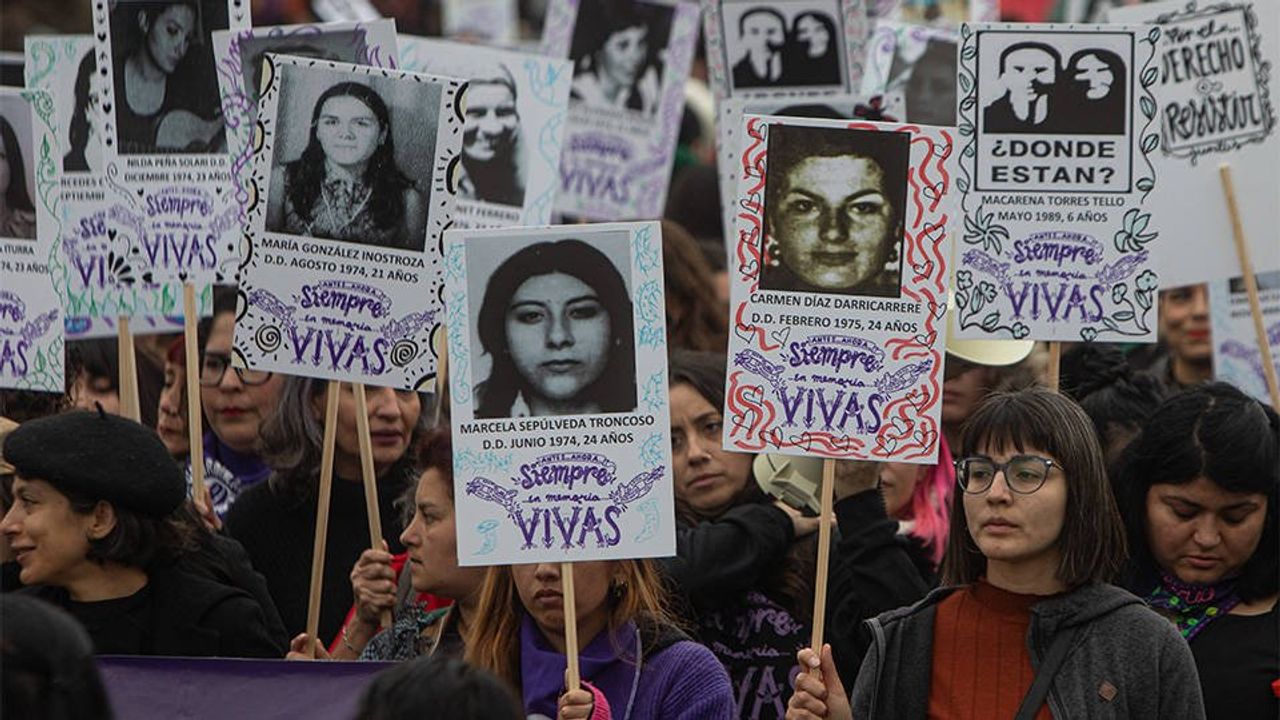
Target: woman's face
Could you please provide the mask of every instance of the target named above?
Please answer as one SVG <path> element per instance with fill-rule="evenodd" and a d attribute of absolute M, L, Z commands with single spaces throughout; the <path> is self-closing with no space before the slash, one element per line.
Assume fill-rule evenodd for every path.
<path fill-rule="evenodd" d="M 1015 493 L 1010 490 L 1003 472 L 997 472 L 990 488 L 979 494 L 963 492 L 963 503 L 969 534 L 988 561 L 1023 566 L 1042 563 L 1056 567 L 1059 556 L 1058 541 L 1064 524 L 1067 495 L 1067 482 L 1062 469 L 1055 464 L 1041 488 L 1030 494 Z M 1007 462 L 1013 455 L 1034 455 L 1053 460 L 1057 460 L 1040 449 L 1028 446 L 1023 451 L 986 446 L 979 453 L 999 463 Z"/>
<path fill-rule="evenodd" d="M 70 391 L 70 398 L 72 406 L 77 409 L 94 411 L 99 403 L 105 412 L 120 415 L 120 397 L 118 389 L 113 388 L 113 380 L 105 377 L 92 376 L 83 369 L 77 374 Z"/>
<path fill-rule="evenodd" d="M 261 385 L 245 385 L 234 368 L 228 367 L 216 387 L 201 386 L 201 401 L 211 428 L 220 440 L 237 452 L 255 454 L 258 448 L 260 427 L 278 403 L 284 377 L 276 373 Z M 231 354 L 234 328 L 234 313 L 219 313 L 213 320 L 205 353 L 227 355 Z"/>
<path fill-rule="evenodd" d="M 508 153 L 513 144 L 518 123 L 516 103 L 510 88 L 500 83 L 471 84 L 467 92 L 466 119 L 464 133 L 464 151 L 470 158 L 482 162 L 487 162 L 502 154 Z"/>
<path fill-rule="evenodd" d="M 549 399 L 566 400 L 574 398 L 599 378 L 608 362 L 611 339 L 611 321 L 595 289 L 576 278 L 561 272 L 531 277 L 518 287 L 509 303 L 505 319 L 506 333 L 510 355 L 518 371 L 531 391 Z"/>
<path fill-rule="evenodd" d="M 511 565 L 512 577 L 522 604 L 544 634 L 563 634 L 565 626 L 564 607 L 559 563 Z M 578 627 L 592 626 L 609 614 L 608 600 L 609 588 L 615 570 L 615 563 L 609 561 L 573 562 L 575 599 Z"/>
<path fill-rule="evenodd" d="M 44 584 L 63 587 L 78 577 L 91 562 L 87 558 L 93 514 L 80 514 L 73 511 L 67 497 L 46 481 L 15 477 L 13 488 L 14 503 L 0 523 L 0 530 L 4 533 L 21 568 L 20 579 L 25 586 Z"/>
<path fill-rule="evenodd" d="M 813 157 L 801 161 L 786 174 L 783 189 L 778 195 L 778 207 L 771 215 L 771 229 L 780 249 L 783 264 L 804 282 L 822 289 L 832 290 L 849 288 L 873 279 L 884 268 L 893 240 L 895 213 L 886 193 L 884 173 L 875 161 L 855 156 Z"/>
<path fill-rule="evenodd" d="M 643 68 L 648 52 L 648 28 L 643 26 L 635 26 L 615 32 L 608 37 L 599 54 L 600 71 L 616 84 L 623 86 L 631 86 L 636 82 Z"/>
<path fill-rule="evenodd" d="M 825 55 L 831 40 L 830 34 L 822 22 L 812 15 L 805 15 L 798 21 L 796 31 L 797 40 L 807 45 L 807 55 L 811 58 L 818 58 Z"/>
<path fill-rule="evenodd" d="M 407 551 L 413 587 L 416 592 L 426 592 L 452 599 L 461 600 L 473 594 L 483 581 L 485 569 L 481 567 L 461 568 L 457 564 L 455 515 L 454 507 L 444 475 L 435 469 L 427 469 L 419 478 L 414 498 L 415 508 L 412 520 L 400 537 Z"/>
<path fill-rule="evenodd" d="M 1264 494 L 1231 492 L 1202 475 L 1191 482 L 1182 484 L 1154 483 L 1148 490 L 1146 499 L 1147 535 L 1153 558 L 1162 570 L 1175 574 L 1179 580 L 1189 583 L 1211 584 L 1239 574 L 1258 546 L 1266 521 L 1268 497 Z"/>
<path fill-rule="evenodd" d="M 367 415 L 375 470 L 380 472 L 398 461 L 407 450 L 420 414 L 420 400 L 416 392 L 382 387 L 366 386 Z M 359 477 L 360 470 L 359 437 L 357 430 L 357 404 L 351 383 L 343 383 L 339 397 L 334 467 L 336 472 L 344 477 Z M 323 422 L 325 406 L 325 394 L 321 393 L 314 398 L 312 408 L 318 418 Z"/>
<path fill-rule="evenodd" d="M 166 74 L 172 74 L 187 52 L 196 26 L 196 16 L 192 8 L 182 5 L 171 5 L 162 11 L 148 27 L 145 16 L 140 16 L 140 23 L 146 34 L 146 46 L 149 54 L 157 67 Z"/>
<path fill-rule="evenodd" d="M 185 395 L 186 372 L 183 364 L 166 360 L 164 370 L 164 383 L 159 400 L 157 424 L 157 431 L 161 440 L 170 453 L 176 457 L 185 456 L 190 450 Z"/>
<path fill-rule="evenodd" d="M 1201 284 L 1178 287 L 1163 291 L 1160 296 L 1159 323 L 1162 337 L 1172 356 L 1191 362 L 1205 362 L 1211 359 L 1212 353 L 1207 286 Z"/>
<path fill-rule="evenodd" d="M 927 466 L 895 462 L 880 464 L 879 481 L 887 515 L 891 517 L 901 517 L 910 510 L 909 505 L 916 486 L 926 471 Z"/>
<path fill-rule="evenodd" d="M 342 166 L 357 166 L 368 162 L 385 136 L 385 130 L 372 110 L 362 101 L 350 96 L 334 96 L 325 101 L 316 120 L 316 136 L 328 160 Z"/>
<path fill-rule="evenodd" d="M 686 383 L 676 383 L 669 390 L 675 495 L 701 516 L 716 517 L 728 509 L 749 480 L 753 457 L 749 454 L 726 451 L 721 445 L 723 418 L 720 409 L 715 407 L 692 386 Z"/>
<path fill-rule="evenodd" d="M 1107 64 L 1092 53 L 1079 58 L 1075 79 L 1088 84 L 1086 91 L 1086 98 L 1093 100 L 1102 99 L 1108 95 L 1115 79 L 1114 74 Z"/>
<path fill-rule="evenodd" d="M 994 372 L 988 367 L 966 363 L 956 358 L 948 357 L 943 388 L 941 418 L 944 425 L 957 428 L 967 419 L 977 405 L 989 392 L 994 380 Z"/>

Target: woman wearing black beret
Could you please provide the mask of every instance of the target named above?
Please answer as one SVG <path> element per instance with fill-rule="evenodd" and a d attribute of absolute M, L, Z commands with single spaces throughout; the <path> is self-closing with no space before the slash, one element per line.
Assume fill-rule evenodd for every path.
<path fill-rule="evenodd" d="M 3 458 L 15 468 L 14 504 L 0 523 L 21 568 L 21 580 L 28 592 L 64 608 L 87 628 L 97 654 L 185 656 L 280 657 L 279 649 L 270 637 L 260 605 L 242 590 L 178 569 L 183 554 L 197 550 L 192 528 L 177 515 L 186 498 L 183 474 L 152 430 L 100 410 L 96 412 L 73 412 L 26 422 L 4 439 Z"/>

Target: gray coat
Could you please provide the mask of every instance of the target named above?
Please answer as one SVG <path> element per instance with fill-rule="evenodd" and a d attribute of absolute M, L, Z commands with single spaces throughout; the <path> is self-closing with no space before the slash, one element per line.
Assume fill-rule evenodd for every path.
<path fill-rule="evenodd" d="M 1083 625 L 1050 688 L 1048 703 L 1054 719 L 1136 719 L 1203 720 L 1205 714 L 1197 672 L 1189 647 L 1170 622 L 1148 609 L 1135 595 L 1111 585 L 1089 585 L 1034 605 L 1026 642 L 1033 667 L 1038 668 L 1059 629 Z M 873 640 L 860 670 L 851 697 L 854 717 L 860 720 L 924 720 L 927 714 L 931 667 L 933 628 L 936 605 L 958 587 L 938 588 L 915 605 L 894 610 L 867 621 Z"/>

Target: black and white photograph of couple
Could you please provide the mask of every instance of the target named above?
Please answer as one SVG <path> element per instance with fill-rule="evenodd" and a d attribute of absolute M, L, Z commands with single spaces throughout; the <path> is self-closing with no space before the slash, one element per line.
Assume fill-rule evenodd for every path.
<path fill-rule="evenodd" d="M 1108 36 L 1095 34 L 1079 40 L 1071 35 L 1018 33 L 984 33 L 979 42 L 979 67 L 983 69 L 980 78 L 998 77 L 995 87 L 979 87 L 979 100 L 982 104 L 982 133 L 1116 135 L 1125 134 L 1129 119 L 1128 83 L 1131 51 L 1124 36 L 1116 35 L 1116 43 L 1108 43 Z"/>
<path fill-rule="evenodd" d="M 831 0 L 827 2 L 785 2 L 774 4 L 742 3 L 726 3 L 722 6 L 723 32 L 733 90 L 763 88 L 838 86 L 843 84 L 842 60 L 838 2 Z"/>

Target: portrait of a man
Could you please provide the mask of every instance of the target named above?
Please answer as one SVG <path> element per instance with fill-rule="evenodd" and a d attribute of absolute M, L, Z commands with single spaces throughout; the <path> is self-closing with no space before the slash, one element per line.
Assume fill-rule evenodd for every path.
<path fill-rule="evenodd" d="M 783 74 L 783 53 L 786 43 L 786 22 L 782 15 L 772 8 L 758 7 L 748 11 L 739 18 L 738 27 L 739 43 L 746 53 L 732 66 L 734 88 L 751 88 L 772 86 L 781 82 Z"/>
<path fill-rule="evenodd" d="M 999 56 L 999 81 L 1005 93 L 983 109 L 983 122 L 985 133 L 1049 133 L 1058 131 L 1060 110 L 1054 106 L 1058 100 L 1056 90 L 1061 67 L 1061 57 L 1056 49 L 1044 43 L 1030 41 L 1011 44 Z"/>

